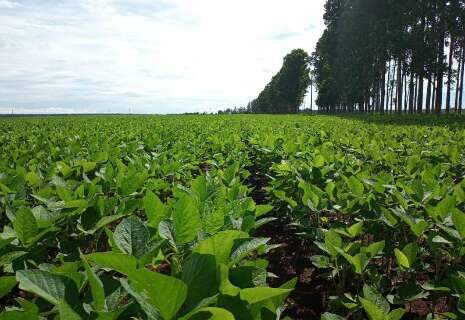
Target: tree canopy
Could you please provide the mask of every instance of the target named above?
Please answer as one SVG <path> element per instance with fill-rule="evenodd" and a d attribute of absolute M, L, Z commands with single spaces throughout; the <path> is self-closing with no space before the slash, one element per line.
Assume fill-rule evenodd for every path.
<path fill-rule="evenodd" d="M 309 66 L 310 58 L 308 54 L 302 49 L 295 49 L 285 56 L 283 64 L 280 70 L 271 80 L 262 91 L 256 99 L 249 103 L 247 108 L 250 112 L 257 113 L 272 113 L 276 114 L 293 113 L 297 113 L 306 93 L 308 87 L 310 83 L 310 70 Z"/>
<path fill-rule="evenodd" d="M 326 0 L 324 18 L 326 29 L 317 44 L 316 49 L 312 56 L 316 86 L 318 91 L 317 103 L 321 111 L 330 112 L 373 111 L 421 112 L 462 111 L 465 50 L 465 0 Z"/>

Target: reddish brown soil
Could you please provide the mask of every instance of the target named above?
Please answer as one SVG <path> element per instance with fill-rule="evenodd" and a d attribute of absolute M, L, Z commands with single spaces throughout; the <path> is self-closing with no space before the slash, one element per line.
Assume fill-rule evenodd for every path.
<path fill-rule="evenodd" d="M 328 288 L 327 284 L 316 276 L 318 272 L 313 266 L 310 260 L 312 254 L 310 245 L 307 241 L 295 236 L 293 230 L 289 229 L 287 220 L 277 220 L 263 226 L 257 231 L 255 235 L 261 237 L 267 237 L 271 238 L 270 243 L 283 245 L 280 247 L 272 250 L 266 255 L 269 262 L 268 271 L 276 275 L 278 278 L 269 278 L 269 285 L 273 287 L 277 287 L 294 278 L 297 278 L 297 283 L 295 289 L 290 295 L 287 300 L 286 309 L 283 316 L 288 316 L 295 320 L 312 319 L 319 319 L 321 314 L 325 311 L 326 303 L 328 295 Z M 251 174 L 247 180 L 248 185 L 253 188 L 250 195 L 258 205 L 266 203 L 267 197 L 267 192 L 263 189 L 267 184 L 267 178 L 260 170 L 259 166 L 253 165 L 247 169 Z M 280 217 L 279 212 L 273 212 L 269 214 L 274 217 Z"/>
<path fill-rule="evenodd" d="M 296 320 L 311 319 L 319 319 L 321 314 L 325 311 L 328 294 L 328 284 L 317 277 L 318 271 L 314 268 L 309 259 L 312 254 L 310 245 L 306 241 L 293 236 L 292 230 L 288 230 L 286 222 L 276 221 L 264 226 L 257 232 L 257 236 L 272 237 L 272 243 L 282 244 L 282 246 L 269 252 L 267 256 L 269 263 L 268 271 L 276 275 L 278 278 L 269 278 L 269 285 L 276 287 L 293 278 L 297 278 L 297 283 L 295 289 L 290 295 L 287 301 L 287 307 L 284 314 Z"/>

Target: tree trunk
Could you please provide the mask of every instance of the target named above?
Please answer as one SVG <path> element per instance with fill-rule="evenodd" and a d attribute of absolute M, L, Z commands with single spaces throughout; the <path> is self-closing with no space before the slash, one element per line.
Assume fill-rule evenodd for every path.
<path fill-rule="evenodd" d="M 425 58 L 423 53 L 422 53 L 418 56 L 420 56 L 420 65 L 419 63 L 420 68 L 418 78 L 418 82 L 417 103 L 416 105 L 417 113 L 422 113 L 423 111 L 423 100 L 424 88 L 425 66 Z M 421 23 L 421 30 L 422 34 L 423 42 L 425 42 L 425 28 L 426 24 L 425 5 L 425 1 L 422 1 L 422 5 L 421 16 L 422 16 Z"/>
<path fill-rule="evenodd" d="M 441 16 L 439 36 L 439 49 L 438 58 L 437 83 L 436 94 L 435 113 L 441 113 L 442 105 L 443 84 L 444 72 L 443 68 L 444 56 L 445 36 L 446 28 L 445 9 L 446 3 L 445 5 L 446 0 L 443 0 L 441 4 Z"/>
<path fill-rule="evenodd" d="M 402 109 L 403 95 L 403 91 L 402 74 L 402 61 L 400 57 L 399 57 L 397 69 L 397 112 L 400 113 L 401 113 Z"/>
<path fill-rule="evenodd" d="M 428 75 L 427 89 L 426 100 L 426 113 L 430 113 L 431 108 L 431 104 L 432 88 L 431 89 L 432 85 L 431 75 Z"/>
<path fill-rule="evenodd" d="M 380 112 L 383 113 L 384 113 L 385 108 L 386 94 L 386 64 L 387 63 L 383 62 L 382 72 L 381 87 L 381 99 Z"/>
<path fill-rule="evenodd" d="M 394 97 L 394 84 L 395 84 L 394 80 L 396 77 L 396 61 L 394 61 L 394 65 L 392 79 L 389 85 L 390 85 L 391 91 L 390 105 L 389 109 L 392 114 L 393 109 Z"/>
<path fill-rule="evenodd" d="M 404 98 L 404 111 L 406 114 L 408 106 L 408 101 L 409 95 L 406 93 L 408 93 L 407 78 L 407 74 L 404 69 L 404 93 L 405 91 Z"/>
<path fill-rule="evenodd" d="M 417 111 L 418 113 L 422 113 L 423 109 L 423 104 L 424 86 L 424 76 L 423 71 L 421 75 L 419 75 L 418 82 L 418 88 L 417 107 Z"/>
<path fill-rule="evenodd" d="M 461 48 L 460 55 L 458 59 L 458 68 L 456 80 L 455 93 L 455 111 L 457 114 L 458 110 L 459 101 L 460 83 L 460 78 L 462 66 L 462 59 L 461 59 L 463 51 L 463 48 Z"/>
<path fill-rule="evenodd" d="M 454 42 L 454 38 L 452 35 L 450 38 L 449 52 L 448 73 L 447 93 L 446 94 L 446 113 L 450 113 L 451 101 L 451 84 L 452 80 L 453 60 Z"/>
<path fill-rule="evenodd" d="M 389 59 L 388 70 L 388 76 L 387 80 L 385 84 L 386 88 L 386 106 L 384 109 L 389 112 L 390 91 L 389 86 L 391 82 L 391 59 Z"/>
<path fill-rule="evenodd" d="M 432 94 L 431 107 L 431 111 L 432 113 L 435 112 L 435 108 L 436 98 L 437 91 L 436 82 L 434 77 L 436 77 L 437 76 L 433 76 L 432 87 Z"/>
<path fill-rule="evenodd" d="M 465 60 L 465 42 L 462 46 L 462 58 L 461 77 L 460 84 L 459 103 L 459 114 L 461 114 L 463 106 L 463 99 L 464 79 Z"/>
<path fill-rule="evenodd" d="M 414 78 L 413 71 L 410 76 L 409 87 L 409 96 L 408 107 L 408 111 L 409 113 L 413 113 L 414 101 Z"/>
<path fill-rule="evenodd" d="M 310 92 L 310 110 L 312 113 L 313 109 L 313 81 L 311 81 L 310 84 L 311 89 Z"/>

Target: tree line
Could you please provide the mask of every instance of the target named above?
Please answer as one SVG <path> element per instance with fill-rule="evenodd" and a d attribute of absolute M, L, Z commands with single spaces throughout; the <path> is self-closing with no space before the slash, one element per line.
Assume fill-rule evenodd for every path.
<path fill-rule="evenodd" d="M 321 112 L 395 112 L 422 113 L 461 112 L 463 104 L 463 93 L 465 62 L 465 0 L 326 0 L 324 19 L 326 27 L 311 58 L 315 83 L 318 93 L 317 104 Z"/>
<path fill-rule="evenodd" d="M 303 49 L 295 49 L 285 56 L 282 67 L 261 92 L 258 97 L 249 103 L 246 109 L 246 113 L 265 113 L 280 114 L 295 113 L 299 112 L 299 108 L 303 102 L 308 87 L 310 83 L 310 57 Z"/>

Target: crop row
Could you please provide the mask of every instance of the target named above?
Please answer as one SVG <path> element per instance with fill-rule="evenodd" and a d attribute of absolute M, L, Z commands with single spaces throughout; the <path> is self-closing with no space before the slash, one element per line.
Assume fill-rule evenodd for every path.
<path fill-rule="evenodd" d="M 435 319 L 459 319 L 465 317 L 465 126 L 459 118 L 333 117 L 318 116 L 132 117 L 65 117 L 0 119 L 0 307 L 0 319 L 221 319 L 279 319 L 289 314 L 299 319 L 310 319 L 323 312 L 322 319 L 356 319 L 387 320 L 420 318 Z M 313 302 L 301 292 L 304 284 L 306 289 L 324 288 L 310 296 L 319 303 L 320 311 L 300 309 L 294 304 Z M 297 312 L 289 313 L 286 308 L 297 308 Z"/>
<path fill-rule="evenodd" d="M 258 205 L 248 196 L 250 189 L 245 183 L 249 162 L 247 148 L 240 135 L 242 122 L 216 121 L 208 124 L 195 118 L 70 117 L 62 118 L 3 120 L 0 135 L 1 152 L 0 161 L 0 220 L 2 228 L 0 236 L 0 299 L 3 309 L 0 319 L 128 319 L 275 319 L 280 314 L 286 297 L 294 285 L 293 280 L 276 289 L 267 285 L 267 261 L 261 257 L 273 247 L 267 238 L 252 237 L 254 230 L 273 219 L 262 217 L 272 208 Z"/>
<path fill-rule="evenodd" d="M 462 125 L 455 123 L 436 125 L 434 118 L 428 119 L 419 118 L 408 125 L 378 125 L 376 116 L 371 118 L 374 122 L 327 117 L 310 125 L 290 123 L 267 127 L 254 133 L 250 140 L 264 172 L 269 178 L 267 190 L 270 202 L 288 224 L 288 230 L 308 243 L 312 254 L 307 263 L 317 269 L 317 279 L 325 281 L 326 289 L 323 306 L 326 312 L 323 319 L 354 319 L 391 320 L 405 318 L 452 319 L 463 318 L 465 314 L 465 134 Z"/>

